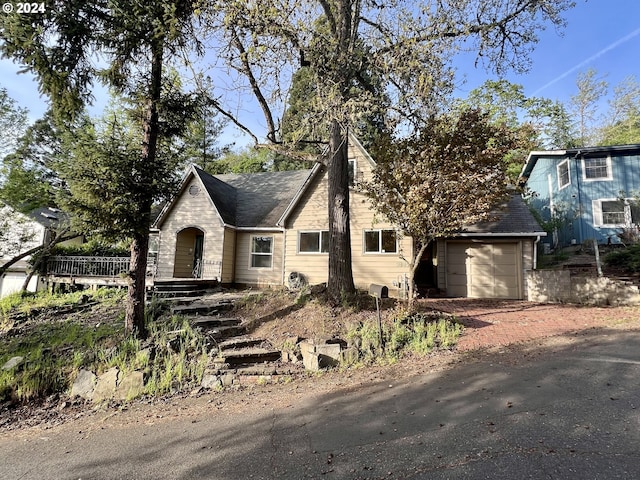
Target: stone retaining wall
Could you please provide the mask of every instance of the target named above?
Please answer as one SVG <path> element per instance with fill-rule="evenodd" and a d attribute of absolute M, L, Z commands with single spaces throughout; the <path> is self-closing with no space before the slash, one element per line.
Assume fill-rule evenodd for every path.
<path fill-rule="evenodd" d="M 527 272 L 528 300 L 536 302 L 581 304 L 586 305 L 609 305 L 616 306 L 640 304 L 640 292 L 638 287 L 627 282 L 604 277 L 593 277 L 573 275 L 567 270 L 536 270 Z"/>

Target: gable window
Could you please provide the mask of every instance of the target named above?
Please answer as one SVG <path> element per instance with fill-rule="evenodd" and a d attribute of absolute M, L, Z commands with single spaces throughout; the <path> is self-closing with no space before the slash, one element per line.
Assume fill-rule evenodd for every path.
<path fill-rule="evenodd" d="M 615 199 L 605 199 L 601 200 L 593 200 L 594 226 L 619 227 L 640 223 L 640 208 L 627 200 Z"/>
<path fill-rule="evenodd" d="M 365 253 L 397 253 L 397 243 L 396 232 L 393 230 L 365 230 L 364 235 L 364 249 Z"/>
<path fill-rule="evenodd" d="M 250 264 L 251 268 L 272 268 L 273 252 L 273 236 L 251 236 L 251 257 Z"/>
<path fill-rule="evenodd" d="M 349 183 L 350 187 L 355 185 L 356 171 L 355 158 L 349 158 L 348 161 L 348 171 Z"/>
<path fill-rule="evenodd" d="M 566 160 L 557 165 L 558 185 L 559 189 L 563 188 L 570 184 L 570 177 L 569 162 L 570 161 Z"/>
<path fill-rule="evenodd" d="M 299 232 L 298 249 L 299 253 L 327 253 L 329 250 L 329 231 L 315 231 Z"/>
<path fill-rule="evenodd" d="M 583 177 L 586 181 L 601 180 L 612 180 L 610 156 L 606 158 L 583 158 Z"/>

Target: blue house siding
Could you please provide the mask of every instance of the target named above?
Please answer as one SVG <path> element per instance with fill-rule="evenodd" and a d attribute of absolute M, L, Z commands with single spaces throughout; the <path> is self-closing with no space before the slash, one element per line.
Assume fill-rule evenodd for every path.
<path fill-rule="evenodd" d="M 547 237 L 546 242 L 560 247 L 595 239 L 600 243 L 619 243 L 618 235 L 631 214 L 634 225 L 640 223 L 640 212 L 618 201 L 623 191 L 628 199 L 640 193 L 640 144 L 611 147 L 594 147 L 562 151 L 534 152 L 530 154 L 521 176 L 522 183 L 528 192 L 530 205 L 546 220 L 551 219 L 552 211 L 565 213 L 564 220 L 554 234 Z M 585 161 L 590 168 L 585 168 Z"/>

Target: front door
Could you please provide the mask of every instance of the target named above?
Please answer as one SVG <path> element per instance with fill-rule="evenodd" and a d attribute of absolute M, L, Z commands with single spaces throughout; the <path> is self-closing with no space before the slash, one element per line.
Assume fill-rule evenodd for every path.
<path fill-rule="evenodd" d="M 195 238 L 194 252 L 193 263 L 193 278 L 201 278 L 202 276 L 203 264 L 202 266 L 203 251 L 204 235 L 198 234 Z"/>

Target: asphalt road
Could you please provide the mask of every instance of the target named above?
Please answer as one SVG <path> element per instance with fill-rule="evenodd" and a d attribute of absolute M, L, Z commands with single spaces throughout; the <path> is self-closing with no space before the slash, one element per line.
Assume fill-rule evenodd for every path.
<path fill-rule="evenodd" d="M 81 433 L 73 423 L 34 434 L 6 434 L 0 438 L 0 478 L 13 480 L 40 479 L 308 479 L 629 479 L 640 478 L 640 331 L 611 330 L 592 334 L 577 342 L 551 348 L 533 347 L 525 357 L 497 353 L 485 355 L 443 372 L 367 386 L 322 396 L 310 395 L 295 405 L 273 409 L 262 406 L 258 400 L 248 413 L 220 415 L 206 410 L 157 424 L 104 425 Z"/>

